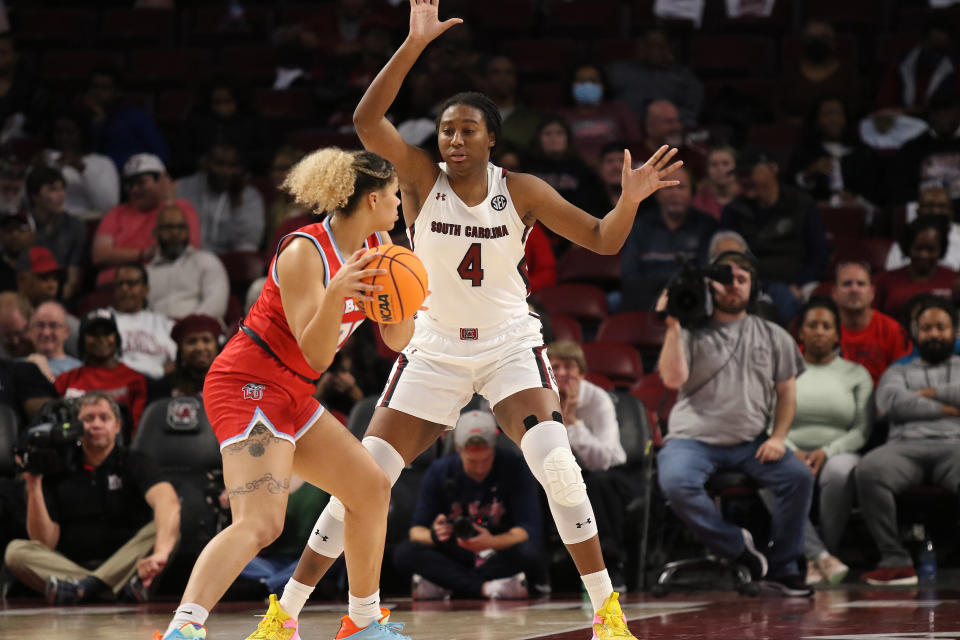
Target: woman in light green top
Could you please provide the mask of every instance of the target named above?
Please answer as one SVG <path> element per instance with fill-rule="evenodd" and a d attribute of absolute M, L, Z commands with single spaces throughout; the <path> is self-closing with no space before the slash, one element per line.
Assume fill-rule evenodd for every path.
<path fill-rule="evenodd" d="M 808 584 L 825 580 L 839 583 L 850 570 L 834 556 L 845 528 L 855 494 L 852 472 L 860 459 L 858 452 L 868 440 L 871 423 L 870 407 L 872 400 L 873 385 L 869 372 L 861 365 L 844 359 L 839 355 L 840 325 L 838 310 L 833 300 L 822 296 L 813 296 L 803 310 L 799 339 L 803 349 L 806 369 L 797 379 L 797 408 L 794 420 L 788 435 L 787 444 L 818 478 L 819 496 L 820 536 L 808 519 L 806 526 L 804 550 L 808 563 Z"/>

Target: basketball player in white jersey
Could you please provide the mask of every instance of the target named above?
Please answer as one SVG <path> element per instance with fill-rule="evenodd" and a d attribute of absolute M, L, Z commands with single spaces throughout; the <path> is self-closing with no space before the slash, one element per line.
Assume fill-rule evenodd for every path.
<path fill-rule="evenodd" d="M 435 164 L 424 150 L 406 144 L 385 115 L 409 70 L 429 43 L 461 20 L 438 21 L 438 0 L 412 0 L 409 36 L 368 88 L 354 114 L 355 127 L 365 148 L 390 160 L 397 168 L 405 217 L 414 249 L 426 266 L 432 293 L 418 317 L 413 338 L 398 358 L 362 443 L 394 483 L 404 467 L 456 423 L 460 410 L 477 391 L 488 399 L 502 429 L 519 445 L 534 476 L 543 485 L 556 526 L 579 571 L 596 612 L 593 622 L 593 639 L 631 638 L 602 558 L 593 511 L 563 425 L 557 389 L 543 345 L 539 320 L 527 311 L 523 255 L 528 229 L 538 220 L 567 239 L 603 255 L 619 252 L 631 228 L 639 202 L 659 189 L 679 184 L 666 179 L 681 163 L 668 164 L 677 150 L 663 146 L 639 170 L 632 170 L 629 150 L 625 152 L 621 199 L 601 221 L 566 201 L 551 187 L 535 176 L 505 171 L 489 163 L 490 153 L 500 134 L 501 118 L 495 103 L 480 93 L 459 94 L 446 101 L 438 115 L 438 144 L 443 163 Z M 282 608 L 295 618 L 319 579 L 343 550 L 343 508 L 334 496 L 319 519 L 298 566 L 281 599 Z"/>

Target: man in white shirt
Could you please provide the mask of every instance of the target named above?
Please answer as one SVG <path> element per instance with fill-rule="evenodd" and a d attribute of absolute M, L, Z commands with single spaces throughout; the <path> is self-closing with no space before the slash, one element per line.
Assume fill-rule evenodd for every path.
<path fill-rule="evenodd" d="M 174 203 L 160 212 L 154 232 L 157 239 L 158 253 L 147 265 L 150 284 L 147 299 L 151 310 L 172 318 L 180 318 L 193 314 L 207 315 L 222 320 L 227 307 L 230 290 L 227 272 L 219 258 L 211 252 L 194 248 L 189 243 L 189 229 L 184 212 Z"/>
<path fill-rule="evenodd" d="M 147 271 L 137 263 L 118 267 L 114 280 L 114 306 L 116 323 L 121 336 L 122 352 L 120 362 L 151 379 L 158 379 L 174 369 L 177 347 L 170 335 L 174 323 L 170 318 L 145 308 L 149 289 Z"/>
<path fill-rule="evenodd" d="M 547 353 L 558 385 L 563 420 L 571 447 L 581 467 L 601 538 L 601 545 L 615 591 L 625 592 L 623 569 L 626 553 L 623 540 L 624 512 L 629 489 L 621 475 L 611 468 L 626 462 L 626 454 L 620 441 L 619 428 L 613 401 L 606 391 L 585 379 L 587 369 L 584 352 L 579 344 L 570 340 L 558 340 L 548 346 Z"/>

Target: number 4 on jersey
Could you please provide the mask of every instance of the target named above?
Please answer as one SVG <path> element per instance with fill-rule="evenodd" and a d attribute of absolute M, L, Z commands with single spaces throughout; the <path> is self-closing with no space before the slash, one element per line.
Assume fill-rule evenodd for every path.
<path fill-rule="evenodd" d="M 476 287 L 481 286 L 484 274 L 481 261 L 481 247 L 480 243 L 472 243 L 468 249 L 457 269 L 458 273 L 462 279 L 471 281 L 471 286 Z"/>

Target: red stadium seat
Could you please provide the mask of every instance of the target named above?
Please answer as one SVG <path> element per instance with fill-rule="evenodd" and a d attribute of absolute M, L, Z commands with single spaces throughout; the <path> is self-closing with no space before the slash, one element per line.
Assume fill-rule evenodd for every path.
<path fill-rule="evenodd" d="M 570 316 L 562 314 L 549 315 L 549 320 L 552 327 L 554 336 L 556 340 L 571 340 L 581 345 L 583 341 L 582 331 L 578 322 Z"/>
<path fill-rule="evenodd" d="M 104 10 L 99 36 L 99 40 L 128 46 L 131 42 L 140 45 L 165 45 L 174 43 L 176 30 L 176 16 L 174 10 L 164 9 L 124 8 L 113 8 Z"/>
<path fill-rule="evenodd" d="M 259 6 L 249 3 L 244 3 L 242 16 L 237 19 L 231 18 L 229 3 L 219 3 L 215 5 L 202 6 L 193 8 L 187 21 L 186 39 L 189 44 L 204 45 L 221 45 L 227 43 L 252 42 L 264 42 L 273 24 L 273 6 Z"/>
<path fill-rule="evenodd" d="M 695 35 L 690 38 L 689 49 L 689 64 L 697 72 L 707 76 L 730 75 L 769 76 L 773 71 L 776 58 L 776 42 L 772 37 L 756 36 Z"/>
<path fill-rule="evenodd" d="M 574 36 L 580 38 L 588 36 L 618 36 L 623 17 L 623 9 L 619 0 L 545 0 L 546 32 L 553 34 Z"/>
<path fill-rule="evenodd" d="M 827 233 L 836 238 L 840 237 L 860 239 L 864 236 L 866 229 L 866 209 L 859 207 L 843 207 L 821 206 L 819 208 Z"/>
<path fill-rule="evenodd" d="M 501 52 L 512 60 L 519 74 L 536 74 L 553 77 L 557 79 L 565 79 L 565 76 L 580 57 L 580 44 L 572 38 L 523 38 L 504 42 L 501 48 Z"/>
<path fill-rule="evenodd" d="M 262 254 L 252 251 L 236 251 L 217 254 L 226 269 L 230 281 L 231 289 L 237 296 L 242 298 L 246 293 L 246 289 L 251 282 L 264 275 L 266 262 Z"/>
<path fill-rule="evenodd" d="M 535 296 L 543 305 L 549 315 L 565 314 L 573 317 L 582 323 L 597 325 L 607 316 L 607 307 L 606 296 L 602 290 L 594 286 L 583 284 L 558 284 L 545 287 L 537 292 Z"/>
<path fill-rule="evenodd" d="M 278 48 L 258 43 L 223 47 L 220 52 L 218 60 L 219 70 L 239 77 L 243 77 L 259 84 L 269 84 L 275 76 L 280 59 Z"/>
<path fill-rule="evenodd" d="M 592 372 L 602 374 L 611 380 L 615 387 L 626 389 L 633 387 L 643 374 L 642 365 L 639 355 L 634 348 L 627 344 L 611 342 L 593 342 L 583 345 L 584 353 L 586 357 L 588 370 Z"/>
<path fill-rule="evenodd" d="M 601 65 L 605 65 L 612 62 L 622 60 L 631 60 L 639 58 L 642 53 L 642 44 L 640 40 L 636 38 L 600 38 L 593 41 L 591 45 L 591 54 L 590 58 L 595 63 Z"/>
<path fill-rule="evenodd" d="M 834 239 L 834 252 L 831 267 L 831 275 L 839 262 L 855 261 L 868 263 L 874 275 L 885 270 L 887 256 L 893 244 L 893 240 L 880 237 L 847 237 L 839 236 Z"/>
<path fill-rule="evenodd" d="M 557 266 L 557 279 L 559 283 L 570 282 L 577 282 L 596 285 L 607 290 L 617 289 L 620 285 L 620 266 L 621 258 L 620 254 L 606 255 L 601 255 L 580 246 L 571 246 L 560 259 Z"/>
<path fill-rule="evenodd" d="M 280 120 L 299 121 L 305 122 L 314 118 L 317 112 L 312 94 L 308 90 L 298 89 L 277 90 L 267 89 L 261 89 L 255 93 L 255 103 L 261 115 L 265 118 Z"/>
<path fill-rule="evenodd" d="M 615 386 L 611 380 L 604 375 L 589 371 L 585 375 L 586 380 L 600 387 L 606 391 L 615 391 Z"/>
<path fill-rule="evenodd" d="M 196 99 L 196 92 L 191 90 L 179 89 L 171 89 L 158 94 L 154 108 L 154 115 L 158 122 L 178 123 L 186 118 L 192 109 Z"/>
<path fill-rule="evenodd" d="M 655 312 L 649 311 L 638 311 L 617 313 L 606 318 L 600 326 L 596 338 L 599 341 L 623 342 L 632 345 L 642 351 L 651 351 L 658 352 L 663 343 L 666 327 L 664 323 L 657 316 Z"/>
<path fill-rule="evenodd" d="M 86 83 L 93 71 L 100 67 L 116 68 L 120 59 L 118 55 L 106 51 L 84 50 L 61 50 L 44 52 L 41 65 L 42 74 L 45 79 L 53 81 L 70 80 Z"/>
<path fill-rule="evenodd" d="M 480 2 L 472 2 L 469 11 L 471 20 L 477 30 L 484 32 L 501 34 L 505 32 L 513 34 L 528 34 L 536 25 L 536 4 L 531 0 L 484 0 Z"/>
<path fill-rule="evenodd" d="M 31 43 L 50 42 L 59 45 L 88 43 L 92 35 L 97 32 L 97 11 L 86 8 L 81 9 L 63 8 L 29 8 L 22 5 L 17 7 L 16 16 L 16 35 L 18 40 Z"/>
<path fill-rule="evenodd" d="M 665 386 L 658 372 L 652 372 L 641 377 L 629 392 L 641 400 L 651 417 L 651 427 L 656 426 L 653 436 L 658 439 L 664 430 L 670 411 L 677 400 L 677 391 L 669 389 Z M 654 446 L 659 447 L 663 443 L 654 441 Z"/>
<path fill-rule="evenodd" d="M 309 152 L 324 147 L 335 146 L 345 149 L 361 149 L 362 145 L 355 133 L 343 133 L 322 129 L 301 129 L 287 134 L 286 139 L 289 144 L 304 151 Z"/>
<path fill-rule="evenodd" d="M 75 306 L 75 316 L 82 317 L 88 312 L 94 309 L 105 307 L 111 307 L 114 303 L 114 291 L 112 286 L 108 285 L 96 289 L 82 296 Z"/>
<path fill-rule="evenodd" d="M 196 48 L 163 48 L 137 50 L 130 53 L 127 59 L 127 77 L 134 86 L 145 87 L 155 90 L 161 87 L 182 87 L 186 81 L 198 82 L 209 69 L 213 56 L 212 51 Z"/>

